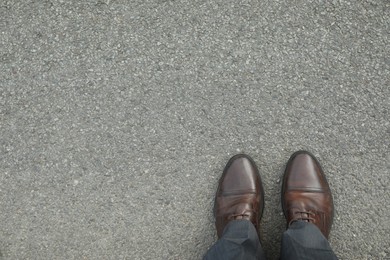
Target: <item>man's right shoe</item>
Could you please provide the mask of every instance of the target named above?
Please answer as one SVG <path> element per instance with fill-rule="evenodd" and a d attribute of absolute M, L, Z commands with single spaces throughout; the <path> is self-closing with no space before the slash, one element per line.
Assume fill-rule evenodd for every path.
<path fill-rule="evenodd" d="M 326 238 L 328 238 L 333 220 L 333 202 L 331 192 L 327 181 L 319 163 L 313 155 L 306 151 L 298 151 L 291 156 L 287 164 L 283 178 L 282 191 L 282 208 L 289 227 L 294 221 L 303 221 L 312 223 L 318 227 Z"/>
<path fill-rule="evenodd" d="M 248 220 L 253 224 L 258 232 L 260 220 L 263 212 L 264 202 L 264 196 L 262 184 L 258 170 L 255 164 L 251 158 L 244 154 L 239 154 L 232 157 L 227 164 L 220 179 L 218 188 L 216 194 L 214 208 L 214 214 L 216 221 L 216 226 L 218 238 L 220 238 L 226 225 L 233 220 Z"/>

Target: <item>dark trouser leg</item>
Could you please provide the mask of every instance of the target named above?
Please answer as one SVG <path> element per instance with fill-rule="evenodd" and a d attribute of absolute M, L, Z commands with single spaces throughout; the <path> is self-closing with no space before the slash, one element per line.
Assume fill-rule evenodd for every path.
<path fill-rule="evenodd" d="M 337 259 L 328 242 L 319 229 L 313 224 L 306 222 L 298 221 L 291 224 L 289 228 L 284 233 L 282 238 L 281 255 L 281 260 L 302 260 L 308 259 L 322 260 Z"/>
<path fill-rule="evenodd" d="M 204 260 L 213 260 L 217 259 L 226 260 L 233 259 L 238 260 L 265 259 L 264 253 L 262 249 L 258 235 L 254 226 L 250 221 L 246 220 L 234 220 L 227 225 L 224 230 L 221 238 L 209 249 L 204 258 Z"/>

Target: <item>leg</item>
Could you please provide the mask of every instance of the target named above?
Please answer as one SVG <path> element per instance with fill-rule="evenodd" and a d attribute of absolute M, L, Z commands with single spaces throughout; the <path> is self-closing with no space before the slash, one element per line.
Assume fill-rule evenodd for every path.
<path fill-rule="evenodd" d="M 225 228 L 223 232 L 222 237 L 210 248 L 204 258 L 204 260 L 214 260 L 218 259 L 225 260 L 233 259 L 238 260 L 265 259 L 264 253 L 262 249 L 258 235 L 256 230 L 254 226 L 250 221 L 246 220 L 234 220 L 229 223 Z"/>
<path fill-rule="evenodd" d="M 337 259 L 329 244 L 327 240 L 321 232 L 315 225 L 308 222 L 301 221 L 297 221 L 292 223 L 287 231 L 285 231 L 282 237 L 281 256 L 281 260 L 313 259 L 318 260 L 328 260 Z"/>

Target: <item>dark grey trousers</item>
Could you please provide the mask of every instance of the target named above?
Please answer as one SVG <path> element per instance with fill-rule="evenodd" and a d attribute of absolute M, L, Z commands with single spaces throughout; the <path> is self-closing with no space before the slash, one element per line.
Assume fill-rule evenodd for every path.
<path fill-rule="evenodd" d="M 206 260 L 213 259 L 219 259 L 223 260 L 236 259 L 250 260 L 251 259 L 266 259 L 255 228 L 251 222 L 246 220 L 236 220 L 230 222 L 225 228 L 221 238 L 209 249 L 204 258 Z M 296 221 L 284 233 L 282 238 L 281 255 L 281 260 L 313 259 L 318 260 L 322 260 L 337 259 L 328 242 L 319 229 L 313 224 L 301 221 Z"/>

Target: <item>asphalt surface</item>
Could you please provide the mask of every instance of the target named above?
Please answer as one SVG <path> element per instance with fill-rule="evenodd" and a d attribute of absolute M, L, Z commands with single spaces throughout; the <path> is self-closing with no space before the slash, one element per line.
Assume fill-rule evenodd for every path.
<path fill-rule="evenodd" d="M 339 259 L 390 259 L 390 196 L 389 192 L 390 102 L 390 2 L 386 0 L 339 1 L 183 0 L 136 1 L 108 0 L 73 1 L 53 0 L 31 1 L 3 0 L 0 4 L 0 259 L 200 259 L 216 240 L 212 207 L 217 182 L 225 164 L 232 155 L 243 152 L 253 157 L 259 168 L 264 182 L 266 202 L 261 228 L 262 243 L 269 259 L 277 259 L 285 223 L 280 204 L 280 178 L 289 157 L 296 150 L 307 149 L 316 155 L 323 166 L 333 192 L 336 211 L 330 242 Z"/>

